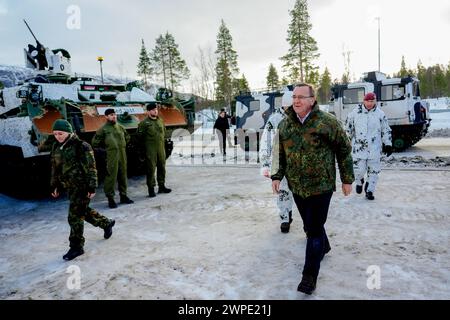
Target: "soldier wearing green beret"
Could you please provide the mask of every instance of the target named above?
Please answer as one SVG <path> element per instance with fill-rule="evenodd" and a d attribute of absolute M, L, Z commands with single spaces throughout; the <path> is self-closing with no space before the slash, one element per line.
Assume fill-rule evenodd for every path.
<path fill-rule="evenodd" d="M 84 228 L 84 220 L 95 226 L 104 229 L 104 238 L 108 239 L 112 236 L 112 231 L 115 221 L 105 217 L 89 206 L 90 201 L 95 195 L 97 184 L 97 174 L 94 155 L 92 148 L 88 143 L 81 141 L 73 131 L 72 127 L 68 121 L 60 119 L 55 121 L 52 128 L 56 141 L 52 148 L 51 157 L 52 172 L 51 177 L 52 196 L 57 199 L 62 189 L 67 190 L 70 203 L 69 208 L 68 221 L 71 229 L 69 239 L 70 245 L 70 249 L 63 257 L 64 260 L 71 260 L 84 253 L 84 244 L 85 240 L 83 236 Z"/>

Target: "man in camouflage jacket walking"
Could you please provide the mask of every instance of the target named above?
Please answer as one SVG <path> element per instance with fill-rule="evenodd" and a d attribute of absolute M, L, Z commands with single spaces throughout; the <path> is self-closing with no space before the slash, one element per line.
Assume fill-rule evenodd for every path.
<path fill-rule="evenodd" d="M 272 186 L 275 193 L 279 192 L 281 179 L 286 177 L 294 199 L 303 221 L 307 237 L 305 260 L 302 279 L 296 290 L 310 295 L 315 289 L 321 261 L 326 253 L 331 249 L 324 226 L 326 221 L 330 202 L 333 193 L 336 189 L 336 159 L 338 164 L 342 183 L 342 189 L 345 196 L 350 195 L 354 179 L 350 143 L 343 128 L 335 117 L 320 110 L 317 104 L 313 87 L 307 84 L 297 84 L 293 92 L 293 110 L 288 110 L 286 118 L 280 123 L 277 147 L 279 157 L 274 156 L 272 166 Z"/>
<path fill-rule="evenodd" d="M 64 260 L 71 260 L 84 253 L 84 244 L 85 240 L 83 236 L 84 228 L 84 220 L 97 227 L 104 229 L 104 238 L 109 239 L 112 234 L 112 228 L 116 222 L 103 216 L 93 209 L 89 207 L 90 200 L 95 196 L 95 192 L 97 185 L 97 174 L 93 150 L 89 144 L 80 140 L 73 132 L 72 127 L 68 121 L 60 119 L 53 124 L 53 133 L 57 141 L 53 146 L 51 154 L 51 158 L 52 172 L 51 177 L 52 197 L 57 198 L 63 188 L 67 190 L 70 203 L 69 208 L 68 221 L 71 229 L 69 239 L 70 245 L 70 249 L 63 257 Z"/>

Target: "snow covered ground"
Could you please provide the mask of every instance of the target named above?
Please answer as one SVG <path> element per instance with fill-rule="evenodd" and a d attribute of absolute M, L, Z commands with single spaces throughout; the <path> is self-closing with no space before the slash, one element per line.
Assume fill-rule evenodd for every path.
<path fill-rule="evenodd" d="M 432 110 L 430 113 L 430 118 L 432 119 L 430 125 L 430 131 L 441 129 L 446 129 L 450 128 L 450 109 L 446 110 Z"/>
<path fill-rule="evenodd" d="M 112 238 L 104 241 L 102 231 L 86 224 L 85 230 L 86 242 L 84 255 L 70 262 L 61 260 L 68 247 L 67 200 L 19 201 L 0 195 L 0 299 L 450 299 L 450 197 L 450 163 L 444 164 L 450 156 L 450 138 L 422 139 L 410 154 L 394 154 L 392 163 L 385 162 L 374 202 L 369 202 L 359 195 L 343 196 L 339 188 L 333 198 L 326 225 L 332 248 L 322 263 L 317 290 L 310 298 L 296 291 L 304 261 L 305 239 L 299 214 L 294 209 L 294 221 L 289 234 L 280 234 L 275 199 L 271 192 L 270 181 L 260 176 L 258 164 L 235 156 L 230 149 L 225 164 L 221 157 L 208 155 L 202 159 L 194 156 L 191 164 L 179 162 L 190 158 L 176 155 L 181 146 L 176 147 L 167 170 L 167 185 L 173 188 L 172 194 L 146 198 L 145 177 L 130 178 L 129 195 L 135 200 L 135 204 L 108 210 L 106 199 L 100 188 L 91 206 L 117 221 Z M 443 163 L 402 162 L 400 157 L 413 158 L 418 156 L 427 161 L 441 156 Z M 72 289 L 77 269 L 80 273 L 80 289 Z M 380 276 L 379 289 L 373 288 L 377 270 Z"/>

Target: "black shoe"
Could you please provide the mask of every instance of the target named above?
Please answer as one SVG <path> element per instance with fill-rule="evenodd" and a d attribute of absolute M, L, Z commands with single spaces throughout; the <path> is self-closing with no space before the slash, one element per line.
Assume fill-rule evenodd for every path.
<path fill-rule="evenodd" d="M 280 228 L 282 233 L 288 233 L 290 229 L 290 225 L 292 222 L 293 221 L 292 216 L 292 211 L 289 211 L 289 222 L 283 222 L 281 223 Z"/>
<path fill-rule="evenodd" d="M 374 200 L 375 198 L 372 192 L 366 192 L 366 198 L 369 200 Z"/>
<path fill-rule="evenodd" d="M 108 204 L 109 208 L 116 208 L 118 207 L 114 199 L 115 198 L 109 197 L 108 198 Z"/>
<path fill-rule="evenodd" d="M 77 257 L 83 254 L 84 254 L 84 252 L 83 248 L 70 248 L 68 252 L 63 256 L 63 259 L 67 261 L 72 260 Z"/>
<path fill-rule="evenodd" d="M 303 275 L 302 279 L 298 286 L 297 290 L 301 292 L 306 294 L 311 295 L 314 290 L 315 290 L 316 286 L 316 281 L 317 279 L 312 276 L 308 275 Z"/>
<path fill-rule="evenodd" d="M 112 233 L 112 228 L 115 224 L 115 220 L 110 220 L 110 221 L 109 225 L 105 228 L 104 229 L 104 237 L 105 239 L 109 239 L 111 237 Z"/>
<path fill-rule="evenodd" d="M 168 188 L 167 188 L 164 186 L 160 186 L 158 192 L 159 193 L 170 193 L 172 190 Z"/>
<path fill-rule="evenodd" d="M 154 189 L 155 188 L 149 188 L 148 193 L 150 198 L 155 197 L 156 197 L 156 195 Z"/>
<path fill-rule="evenodd" d="M 130 199 L 125 195 L 124 196 L 120 196 L 120 203 L 123 204 L 130 204 L 134 203 L 134 201 Z"/>
<path fill-rule="evenodd" d="M 356 192 L 357 194 L 361 194 L 362 192 L 363 186 L 362 185 L 360 186 L 361 185 L 356 185 Z"/>
<path fill-rule="evenodd" d="M 367 191 L 369 184 L 370 183 L 366 182 L 364 187 L 364 191 L 367 193 Z"/>
<path fill-rule="evenodd" d="M 325 242 L 324 249 L 324 255 L 331 251 L 331 248 L 328 242 L 326 244 Z"/>
<path fill-rule="evenodd" d="M 361 194 L 362 192 L 364 181 L 364 179 L 361 179 L 361 185 L 356 185 L 356 192 L 357 194 Z"/>
<path fill-rule="evenodd" d="M 288 233 L 290 229 L 290 223 L 286 222 L 282 222 L 280 226 L 281 232 L 284 233 Z"/>

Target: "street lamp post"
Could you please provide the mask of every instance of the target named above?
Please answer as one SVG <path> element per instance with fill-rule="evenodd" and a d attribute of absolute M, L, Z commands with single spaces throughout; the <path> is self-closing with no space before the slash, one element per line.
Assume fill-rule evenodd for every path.
<path fill-rule="evenodd" d="M 380 17 L 378 17 L 374 18 L 378 21 L 378 70 L 380 73 L 380 54 L 381 56 L 380 51 Z"/>
<path fill-rule="evenodd" d="M 100 66 L 101 76 L 102 84 L 104 84 L 103 74 L 102 65 L 103 59 L 104 61 L 103 57 L 99 56 L 100 57 L 97 57 L 98 62 L 99 60 Z"/>

